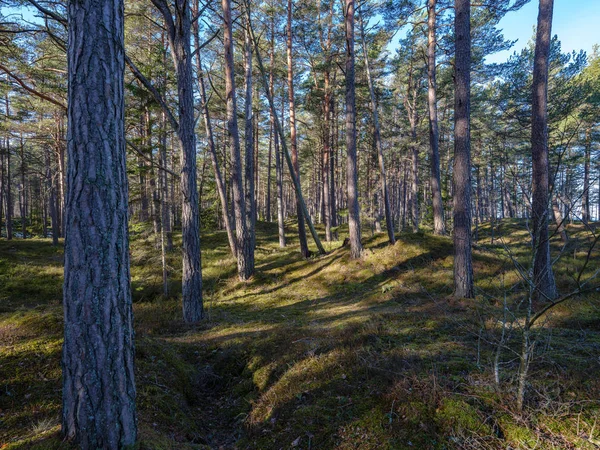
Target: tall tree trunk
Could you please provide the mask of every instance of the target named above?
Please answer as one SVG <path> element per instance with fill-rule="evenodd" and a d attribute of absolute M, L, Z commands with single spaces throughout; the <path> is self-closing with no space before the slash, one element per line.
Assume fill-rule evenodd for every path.
<path fill-rule="evenodd" d="M 439 150 L 439 139 L 436 85 L 436 20 L 437 16 L 436 7 L 437 0 L 428 0 L 428 46 L 427 50 L 428 82 L 428 99 L 429 129 L 431 160 L 431 176 L 430 180 L 432 193 L 434 228 L 434 234 L 439 235 L 445 234 L 444 216 L 443 203 L 441 191 L 440 161 Z"/>
<path fill-rule="evenodd" d="M 531 137 L 533 168 L 532 179 L 532 210 L 534 261 L 533 273 L 535 289 L 534 296 L 541 299 L 553 299 L 557 297 L 557 292 L 551 262 L 548 227 L 549 164 L 548 154 L 547 105 L 548 72 L 553 6 L 554 0 L 540 0 L 534 57 L 532 111 L 532 126 Z"/>
<path fill-rule="evenodd" d="M 255 171 L 254 134 L 253 98 L 252 67 L 252 48 L 249 33 L 249 26 L 247 26 L 245 32 L 245 137 L 245 196 L 246 218 L 246 225 L 248 236 L 250 240 L 249 246 L 250 248 L 247 264 L 254 268 L 255 231 L 256 213 Z"/>
<path fill-rule="evenodd" d="M 300 175 L 298 155 L 296 129 L 295 110 L 294 77 L 293 67 L 292 24 L 292 0 L 288 0 L 287 9 L 287 52 L 288 74 L 289 118 L 290 116 L 290 142 L 292 163 L 296 177 L 300 184 Z M 306 232 L 304 220 L 304 213 L 300 204 L 300 200 L 297 198 L 297 206 L 298 230 L 301 254 L 307 259 L 310 255 L 307 243 Z"/>
<path fill-rule="evenodd" d="M 54 176 L 52 172 L 51 161 L 51 152 L 49 147 L 45 145 L 44 151 L 46 171 L 45 175 L 46 183 L 46 188 L 49 194 L 48 203 L 50 214 L 52 234 L 52 242 L 54 246 L 58 245 L 59 231 L 59 227 L 56 206 L 56 192 L 54 182 Z"/>
<path fill-rule="evenodd" d="M 354 19 L 355 7 L 354 0 L 345 0 L 345 21 L 346 43 L 346 136 L 347 158 L 347 186 L 348 208 L 350 251 L 352 258 L 360 258 L 363 249 L 361 239 L 360 215 L 358 197 L 358 182 L 356 136 L 355 81 L 354 24 Z"/>
<path fill-rule="evenodd" d="M 474 298 L 471 239 L 471 175 L 470 140 L 470 77 L 471 55 L 470 22 L 470 0 L 455 0 L 455 112 L 453 190 L 454 200 L 454 295 L 458 298 Z"/>
<path fill-rule="evenodd" d="M 161 199 L 161 220 L 162 224 L 161 229 L 164 236 L 164 241 L 165 251 L 169 252 L 173 250 L 173 245 L 171 225 L 171 209 L 169 203 L 168 173 L 165 171 L 161 171 L 161 184 L 162 188 Z M 163 168 L 167 168 L 167 133 L 166 126 L 167 120 L 165 112 L 161 111 L 160 150 L 160 162 Z"/>
<path fill-rule="evenodd" d="M 5 161 L 4 152 L 0 151 L 0 238 L 2 235 L 2 223 L 4 216 L 4 209 L 5 187 L 6 182 L 5 177 Z"/>
<path fill-rule="evenodd" d="M 336 105 L 334 92 L 332 92 L 330 102 L 331 100 L 330 115 L 331 130 L 330 149 L 330 168 L 329 179 L 330 187 L 329 189 L 330 195 L 331 227 L 335 229 L 338 225 L 338 220 L 336 200 L 336 163 L 339 158 L 337 157 L 338 141 L 338 121 L 336 115 L 335 105 Z M 332 231 L 332 239 L 336 240 L 338 239 L 338 235 L 337 231 Z M 334 84 L 336 78 L 334 75 Z"/>
<path fill-rule="evenodd" d="M 583 185 L 582 206 L 582 210 L 581 214 L 583 223 L 588 224 L 591 218 L 590 213 L 590 194 L 589 196 L 590 185 L 589 181 L 590 175 L 591 147 L 592 143 L 591 138 L 591 127 L 586 128 L 586 138 L 584 154 L 584 176 Z"/>
<path fill-rule="evenodd" d="M 384 159 L 381 138 L 379 119 L 374 87 L 369 64 L 368 51 L 365 40 L 364 25 L 361 17 L 360 22 L 362 46 L 365 62 L 366 71 L 369 88 L 373 120 L 374 140 L 378 159 L 380 174 L 380 188 L 383 196 L 386 225 L 389 240 L 390 244 L 394 244 L 395 240 L 394 229 L 390 203 Z M 378 228 L 380 228 L 379 215 L 377 211 L 377 222 Z"/>
<path fill-rule="evenodd" d="M 181 218 L 183 250 L 183 271 L 182 284 L 183 316 L 186 323 L 196 323 L 203 318 L 202 282 L 200 240 L 199 230 L 200 226 L 196 167 L 197 167 L 192 68 L 190 43 L 191 37 L 191 26 L 190 11 L 188 0 L 175 0 L 176 16 L 174 37 L 171 42 L 177 76 L 179 128 L 178 133 L 182 149 L 181 158 L 181 185 L 182 205 Z"/>
<path fill-rule="evenodd" d="M 237 110 L 235 86 L 231 8 L 231 0 L 222 0 L 224 27 L 225 71 L 227 112 L 227 129 L 229 137 L 229 142 L 231 162 L 231 173 L 234 208 L 236 226 L 238 275 L 241 280 L 248 280 L 254 274 L 254 251 L 247 227 L 244 191 L 242 177 L 242 170 L 240 144 L 237 117 Z"/>
<path fill-rule="evenodd" d="M 124 36 L 123 27 L 124 9 L 122 0 L 81 1 L 69 2 L 68 95 L 68 169 L 64 282 L 64 340 L 62 357 L 63 391 L 62 430 L 67 439 L 72 440 L 82 449 L 121 449 L 136 444 L 136 422 L 134 371 L 134 351 L 129 263 L 127 179 L 124 122 Z"/>
<path fill-rule="evenodd" d="M 152 0 L 153 4 L 160 10 L 165 22 L 173 61 L 175 66 L 177 82 L 179 123 L 177 127 L 177 133 L 181 148 L 180 164 L 181 168 L 180 188 L 182 201 L 181 218 L 183 253 L 182 293 L 183 315 L 185 323 L 196 323 L 203 318 L 202 281 L 199 224 L 199 205 L 198 198 L 196 144 L 191 49 L 191 16 L 188 0 L 174 0 L 175 15 L 165 0 Z"/>
<path fill-rule="evenodd" d="M 228 207 L 226 188 L 223 178 L 218 160 L 211 120 L 208 107 L 208 100 L 205 87 L 204 74 L 200 55 L 200 51 L 196 53 L 196 63 L 198 82 L 200 90 L 200 99 L 202 103 L 202 112 L 208 144 L 208 149 L 210 154 L 214 172 L 217 189 L 221 206 L 223 223 L 227 233 L 229 245 L 233 256 L 237 258 L 237 250 L 235 237 L 232 225 L 233 220 L 230 215 Z M 194 39 L 196 48 L 200 48 L 199 28 L 197 20 L 193 25 Z M 194 7 L 195 14 L 198 14 L 199 6 L 199 0 L 195 0 Z"/>
<path fill-rule="evenodd" d="M 269 105 L 275 119 L 274 122 L 281 141 L 282 150 L 286 160 L 296 195 L 297 200 L 299 200 L 304 216 L 316 246 L 320 254 L 326 253 L 306 208 L 306 204 L 303 197 L 300 183 L 298 178 L 295 173 L 292 160 L 289 153 L 284 139 L 283 128 L 277 117 L 273 97 L 268 88 L 268 83 L 265 69 L 259 51 L 258 42 L 254 33 L 251 23 L 248 5 L 248 1 L 245 1 L 247 17 L 251 36 L 256 55 L 258 65 L 262 78 L 263 84 Z"/>
<path fill-rule="evenodd" d="M 10 138 L 7 134 L 6 139 L 6 170 L 7 175 L 6 178 L 6 224 L 7 240 L 12 240 L 13 236 L 13 211 L 12 192 L 11 161 Z M 6 103 L 7 117 L 9 117 L 9 110 L 8 95 L 6 98 Z"/>
<path fill-rule="evenodd" d="M 276 191 L 277 213 L 279 244 L 282 249 L 286 246 L 284 223 L 283 186 L 283 174 L 281 156 L 279 145 L 279 135 L 277 131 L 275 122 L 276 116 L 273 105 L 269 108 L 270 118 L 270 125 L 273 135 L 272 139 L 273 145 L 273 151 L 275 152 L 276 178 Z M 271 99 L 274 99 L 274 45 L 275 41 L 274 34 L 275 33 L 274 14 L 271 19 L 270 61 L 269 82 L 269 91 Z"/>
<path fill-rule="evenodd" d="M 21 133 L 20 140 L 20 152 L 21 166 L 20 170 L 21 174 L 20 202 L 20 210 L 22 230 L 22 238 L 25 239 L 27 238 L 27 202 L 26 179 L 26 175 L 27 167 L 25 159 L 25 150 L 24 139 Z"/>

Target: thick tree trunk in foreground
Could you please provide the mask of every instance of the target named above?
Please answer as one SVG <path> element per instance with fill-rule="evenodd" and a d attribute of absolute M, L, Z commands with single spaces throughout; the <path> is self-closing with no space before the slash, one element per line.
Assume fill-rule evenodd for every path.
<path fill-rule="evenodd" d="M 345 7 L 346 53 L 346 135 L 347 157 L 347 185 L 348 207 L 350 251 L 352 257 L 357 258 L 361 256 L 363 250 L 361 240 L 360 217 L 358 197 L 357 149 L 356 148 L 356 120 L 355 97 L 355 64 L 354 41 L 354 0 L 345 0 Z"/>
<path fill-rule="evenodd" d="M 298 158 L 295 112 L 295 105 L 293 71 L 293 63 L 292 28 L 292 0 L 288 0 L 287 21 L 287 51 L 288 73 L 288 87 L 289 105 L 290 127 L 290 135 L 291 155 L 294 171 L 299 183 L 300 183 L 300 174 Z M 299 199 L 296 200 L 297 207 L 298 229 L 301 253 L 306 258 L 310 257 L 307 241 L 303 210 Z"/>
<path fill-rule="evenodd" d="M 540 0 L 533 68 L 532 126 L 531 137 L 533 169 L 532 176 L 532 216 L 533 232 L 534 264 L 533 273 L 535 289 L 534 296 L 544 299 L 554 299 L 557 295 L 556 287 L 551 262 L 548 227 L 549 167 L 547 133 L 547 103 L 548 69 L 551 35 L 551 28 L 553 9 L 553 0 Z"/>
<path fill-rule="evenodd" d="M 62 359 L 63 377 L 63 400 L 62 427 L 64 435 L 83 449 L 120 449 L 134 444 L 136 439 L 136 421 L 134 371 L 134 351 L 129 266 L 127 181 L 124 124 L 124 103 L 123 2 L 119 0 L 82 0 L 69 3 L 69 37 L 68 168 L 64 286 L 64 342 Z"/>
<path fill-rule="evenodd" d="M 458 298 L 474 298 L 471 238 L 471 179 L 470 140 L 470 68 L 471 64 L 470 13 L 470 0 L 455 0 L 455 129 L 453 185 L 454 199 L 454 295 Z"/>
<path fill-rule="evenodd" d="M 242 173 L 241 155 L 236 102 L 234 70 L 232 24 L 230 0 L 222 0 L 224 27 L 225 73 L 227 113 L 227 129 L 229 136 L 232 186 L 236 227 L 238 274 L 241 280 L 248 280 L 254 273 L 254 259 L 253 255 L 254 249 L 248 231 L 246 220 L 246 212 Z"/>
<path fill-rule="evenodd" d="M 431 176 L 430 180 L 431 184 L 433 209 L 434 229 L 434 234 L 439 235 L 445 234 L 444 215 L 441 187 L 439 147 L 439 139 L 436 86 L 436 20 L 437 16 L 436 9 L 436 0 L 428 0 L 428 46 L 427 50 L 428 68 L 428 98 L 429 130 L 431 157 Z"/>

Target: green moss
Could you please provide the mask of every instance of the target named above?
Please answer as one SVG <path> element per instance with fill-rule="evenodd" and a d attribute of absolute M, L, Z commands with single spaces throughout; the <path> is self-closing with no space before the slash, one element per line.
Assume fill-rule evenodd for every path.
<path fill-rule="evenodd" d="M 490 427 L 484 423 L 476 408 L 472 406 L 462 399 L 454 398 L 444 398 L 435 413 L 435 421 L 437 425 L 444 434 L 448 436 L 465 436 L 471 434 L 489 435 L 493 432 Z"/>

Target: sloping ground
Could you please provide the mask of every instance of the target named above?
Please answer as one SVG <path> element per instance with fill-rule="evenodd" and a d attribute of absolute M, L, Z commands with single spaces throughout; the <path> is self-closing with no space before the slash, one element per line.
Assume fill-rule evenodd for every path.
<path fill-rule="evenodd" d="M 525 223 L 504 221 L 494 235 L 503 237 L 490 244 L 490 228 L 480 227 L 475 259 L 478 299 L 459 302 L 452 300 L 452 246 L 449 238 L 420 234 L 401 234 L 395 247 L 386 246 L 383 234 L 366 239 L 367 254 L 359 261 L 350 260 L 340 242 L 333 243 L 327 256 L 301 260 L 290 226 L 289 248 L 279 249 L 273 224 L 258 224 L 257 275 L 247 283 L 238 282 L 224 233 L 202 233 L 205 304 L 210 319 L 195 329 L 183 325 L 177 295 L 178 279 L 171 280 L 172 299 L 162 298 L 160 259 L 153 239 L 139 226 L 132 231 L 132 280 L 135 304 L 137 382 L 141 449 L 241 448 L 262 449 L 299 448 L 305 449 L 552 448 L 596 448 L 600 443 L 600 427 L 596 422 L 600 408 L 600 303 L 596 294 L 579 297 L 556 309 L 537 331 L 536 355 L 532 365 L 526 412 L 515 414 L 515 377 L 518 365 L 520 303 L 524 294 L 514 262 L 526 265 L 530 257 Z M 69 448 L 60 441 L 61 252 L 44 240 L 0 242 L 0 448 Z M 554 251 L 564 253 L 556 268 L 562 292 L 573 288 L 572 276 L 583 264 L 589 239 L 582 227 L 569 229 L 574 238 L 564 250 L 557 241 Z M 168 256 L 173 275 L 178 272 L 178 251 Z M 494 362 L 498 354 L 500 385 L 494 382 Z M 598 270 L 598 253 L 594 253 L 588 272 Z M 506 322 L 504 344 L 499 346 L 502 322 Z M 504 302 L 511 307 L 506 315 L 502 308 Z"/>

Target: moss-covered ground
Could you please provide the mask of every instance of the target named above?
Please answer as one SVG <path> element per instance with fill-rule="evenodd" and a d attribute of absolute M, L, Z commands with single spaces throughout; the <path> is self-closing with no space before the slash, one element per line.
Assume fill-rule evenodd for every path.
<path fill-rule="evenodd" d="M 180 252 L 175 250 L 167 257 L 171 272 L 170 297 L 162 296 L 160 255 L 153 237 L 142 224 L 131 228 L 132 281 L 136 335 L 136 377 L 140 449 L 277 449 L 288 448 L 307 449 L 592 449 L 600 447 L 600 300 L 596 291 L 567 301 L 539 322 L 525 410 L 516 413 L 515 398 L 520 330 L 526 289 L 514 267 L 517 261 L 526 268 L 531 254 L 525 222 L 504 221 L 495 229 L 496 240 L 491 244 L 489 225 L 480 226 L 474 254 L 477 299 L 458 301 L 452 299 L 452 240 L 423 233 L 399 234 L 395 247 L 386 245 L 385 234 L 365 235 L 365 256 L 353 261 L 340 241 L 325 244 L 330 254 L 305 260 L 300 257 L 292 223 L 288 224 L 288 248 L 279 249 L 275 224 L 258 223 L 255 276 L 248 282 L 239 282 L 224 232 L 202 232 L 202 256 L 206 321 L 194 328 L 181 322 L 178 273 Z M 70 447 L 60 439 L 62 310 L 62 249 L 43 239 L 0 241 L 0 449 L 57 449 Z M 564 249 L 559 241 L 553 242 L 557 278 L 562 293 L 575 288 L 574 274 L 582 267 L 591 235 L 580 224 L 569 227 L 572 240 Z M 599 256 L 593 251 L 587 274 L 599 269 Z M 494 362 L 499 349 L 499 385 L 494 380 Z M 506 323 L 503 343 L 500 347 L 502 322 Z"/>

